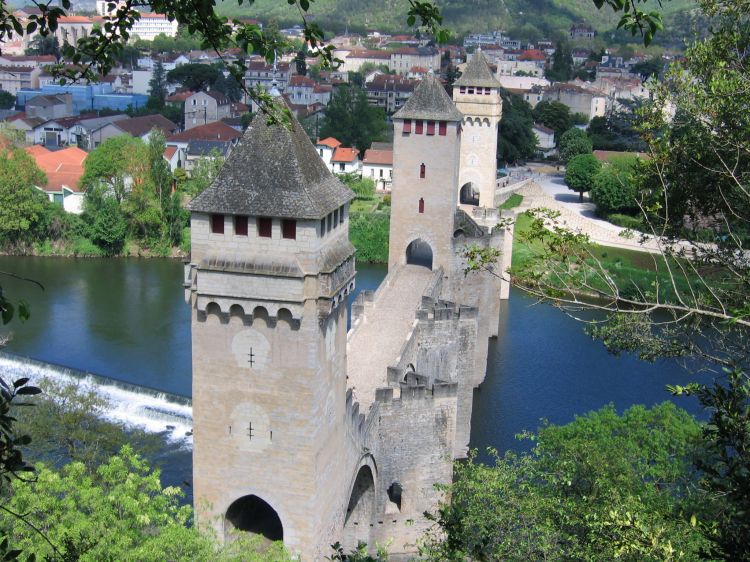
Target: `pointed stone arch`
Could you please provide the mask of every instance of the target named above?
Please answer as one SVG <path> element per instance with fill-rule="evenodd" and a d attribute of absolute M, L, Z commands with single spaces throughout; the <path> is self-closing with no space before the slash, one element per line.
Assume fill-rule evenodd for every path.
<path fill-rule="evenodd" d="M 277 512 L 268 502 L 253 494 L 239 497 L 228 508 L 225 515 L 225 538 L 229 538 L 233 531 L 241 531 L 262 537 L 268 541 L 283 541 L 284 533 L 282 522 Z"/>

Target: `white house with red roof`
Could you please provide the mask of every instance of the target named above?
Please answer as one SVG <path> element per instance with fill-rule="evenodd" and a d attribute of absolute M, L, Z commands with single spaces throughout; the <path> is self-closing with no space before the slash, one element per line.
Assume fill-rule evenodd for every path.
<path fill-rule="evenodd" d="M 61 150 L 51 151 L 40 145 L 34 145 L 25 149 L 34 159 L 38 167 L 45 173 L 47 181 L 45 186 L 34 186 L 47 195 L 50 201 L 61 204 L 66 212 L 80 215 L 83 211 L 84 192 L 79 186 L 79 181 L 84 171 L 84 162 L 87 156 L 85 151 L 77 147 L 69 147 Z"/>
<path fill-rule="evenodd" d="M 362 178 L 369 178 L 375 182 L 376 190 L 390 192 L 393 175 L 393 148 L 377 148 L 373 147 L 365 151 L 364 157 L 362 161 Z"/>
<path fill-rule="evenodd" d="M 317 141 L 316 148 L 321 158 L 328 168 L 331 169 L 331 160 L 335 151 L 342 143 L 333 137 L 329 137 Z"/>
<path fill-rule="evenodd" d="M 359 173 L 361 169 L 361 165 L 357 149 L 339 146 L 335 150 L 331 159 L 331 168 L 334 173 L 345 174 Z"/>

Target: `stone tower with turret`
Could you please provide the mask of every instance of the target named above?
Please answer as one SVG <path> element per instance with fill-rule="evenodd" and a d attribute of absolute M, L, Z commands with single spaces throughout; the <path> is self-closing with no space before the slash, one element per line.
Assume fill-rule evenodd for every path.
<path fill-rule="evenodd" d="M 494 207 L 494 195 L 496 187 L 498 130 L 502 112 L 502 102 L 499 92 L 500 86 L 483 55 L 479 49 L 468 62 L 462 74 L 455 82 L 453 88 L 453 98 L 458 109 L 464 116 L 462 124 L 463 130 L 461 147 L 460 168 L 458 183 L 460 202 L 485 207 Z"/>
<path fill-rule="evenodd" d="M 342 525 L 341 490 L 347 487 L 349 476 L 339 451 L 345 450 L 347 294 L 354 288 L 354 249 L 348 238 L 348 205 L 354 194 L 330 174 L 295 119 L 290 125 L 267 125 L 266 116 L 259 112 L 210 187 L 191 202 L 192 254 L 186 274 L 186 288 L 192 310 L 194 451 L 193 468 L 197 522 L 225 536 L 237 529 L 279 541 L 308 560 L 328 555 L 330 539 Z"/>
<path fill-rule="evenodd" d="M 458 181 L 462 116 L 435 75 L 427 74 L 407 102 L 394 116 L 394 166 L 389 248 L 389 268 L 404 263 L 427 265 L 435 269 L 441 266 L 447 271 L 452 271 L 454 259 L 453 228 L 458 198 L 456 187 Z"/>

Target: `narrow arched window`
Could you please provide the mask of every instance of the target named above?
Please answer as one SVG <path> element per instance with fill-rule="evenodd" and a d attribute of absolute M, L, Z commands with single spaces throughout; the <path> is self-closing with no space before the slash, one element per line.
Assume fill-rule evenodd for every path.
<path fill-rule="evenodd" d="M 418 207 L 418 212 L 421 214 L 425 213 L 424 212 L 424 199 L 420 197 Z"/>
<path fill-rule="evenodd" d="M 419 177 L 421 178 L 425 178 L 426 168 L 425 164 L 423 162 L 420 166 L 420 173 Z"/>

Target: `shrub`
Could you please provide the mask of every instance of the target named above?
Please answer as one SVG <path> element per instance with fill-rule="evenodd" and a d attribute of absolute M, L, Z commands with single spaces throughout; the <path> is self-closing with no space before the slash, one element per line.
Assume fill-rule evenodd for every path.
<path fill-rule="evenodd" d="M 71 251 L 74 256 L 82 256 L 86 257 L 99 256 L 103 255 L 103 251 L 90 240 L 83 237 L 79 237 L 74 240 Z"/>
<path fill-rule="evenodd" d="M 606 216 L 606 219 L 613 224 L 625 228 L 641 231 L 644 227 L 641 217 L 628 215 L 617 213 L 613 213 Z"/>
<path fill-rule="evenodd" d="M 631 179 L 631 173 L 632 167 L 626 164 L 608 164 L 598 172 L 594 178 L 591 193 L 591 199 L 596 203 L 598 212 L 606 214 L 622 212 L 628 214 L 633 214 L 639 210 L 636 200 L 636 192 Z"/>
<path fill-rule="evenodd" d="M 349 238 L 357 250 L 357 260 L 362 262 L 379 263 L 386 263 L 388 259 L 388 253 L 390 218 L 387 213 L 350 213 Z"/>

